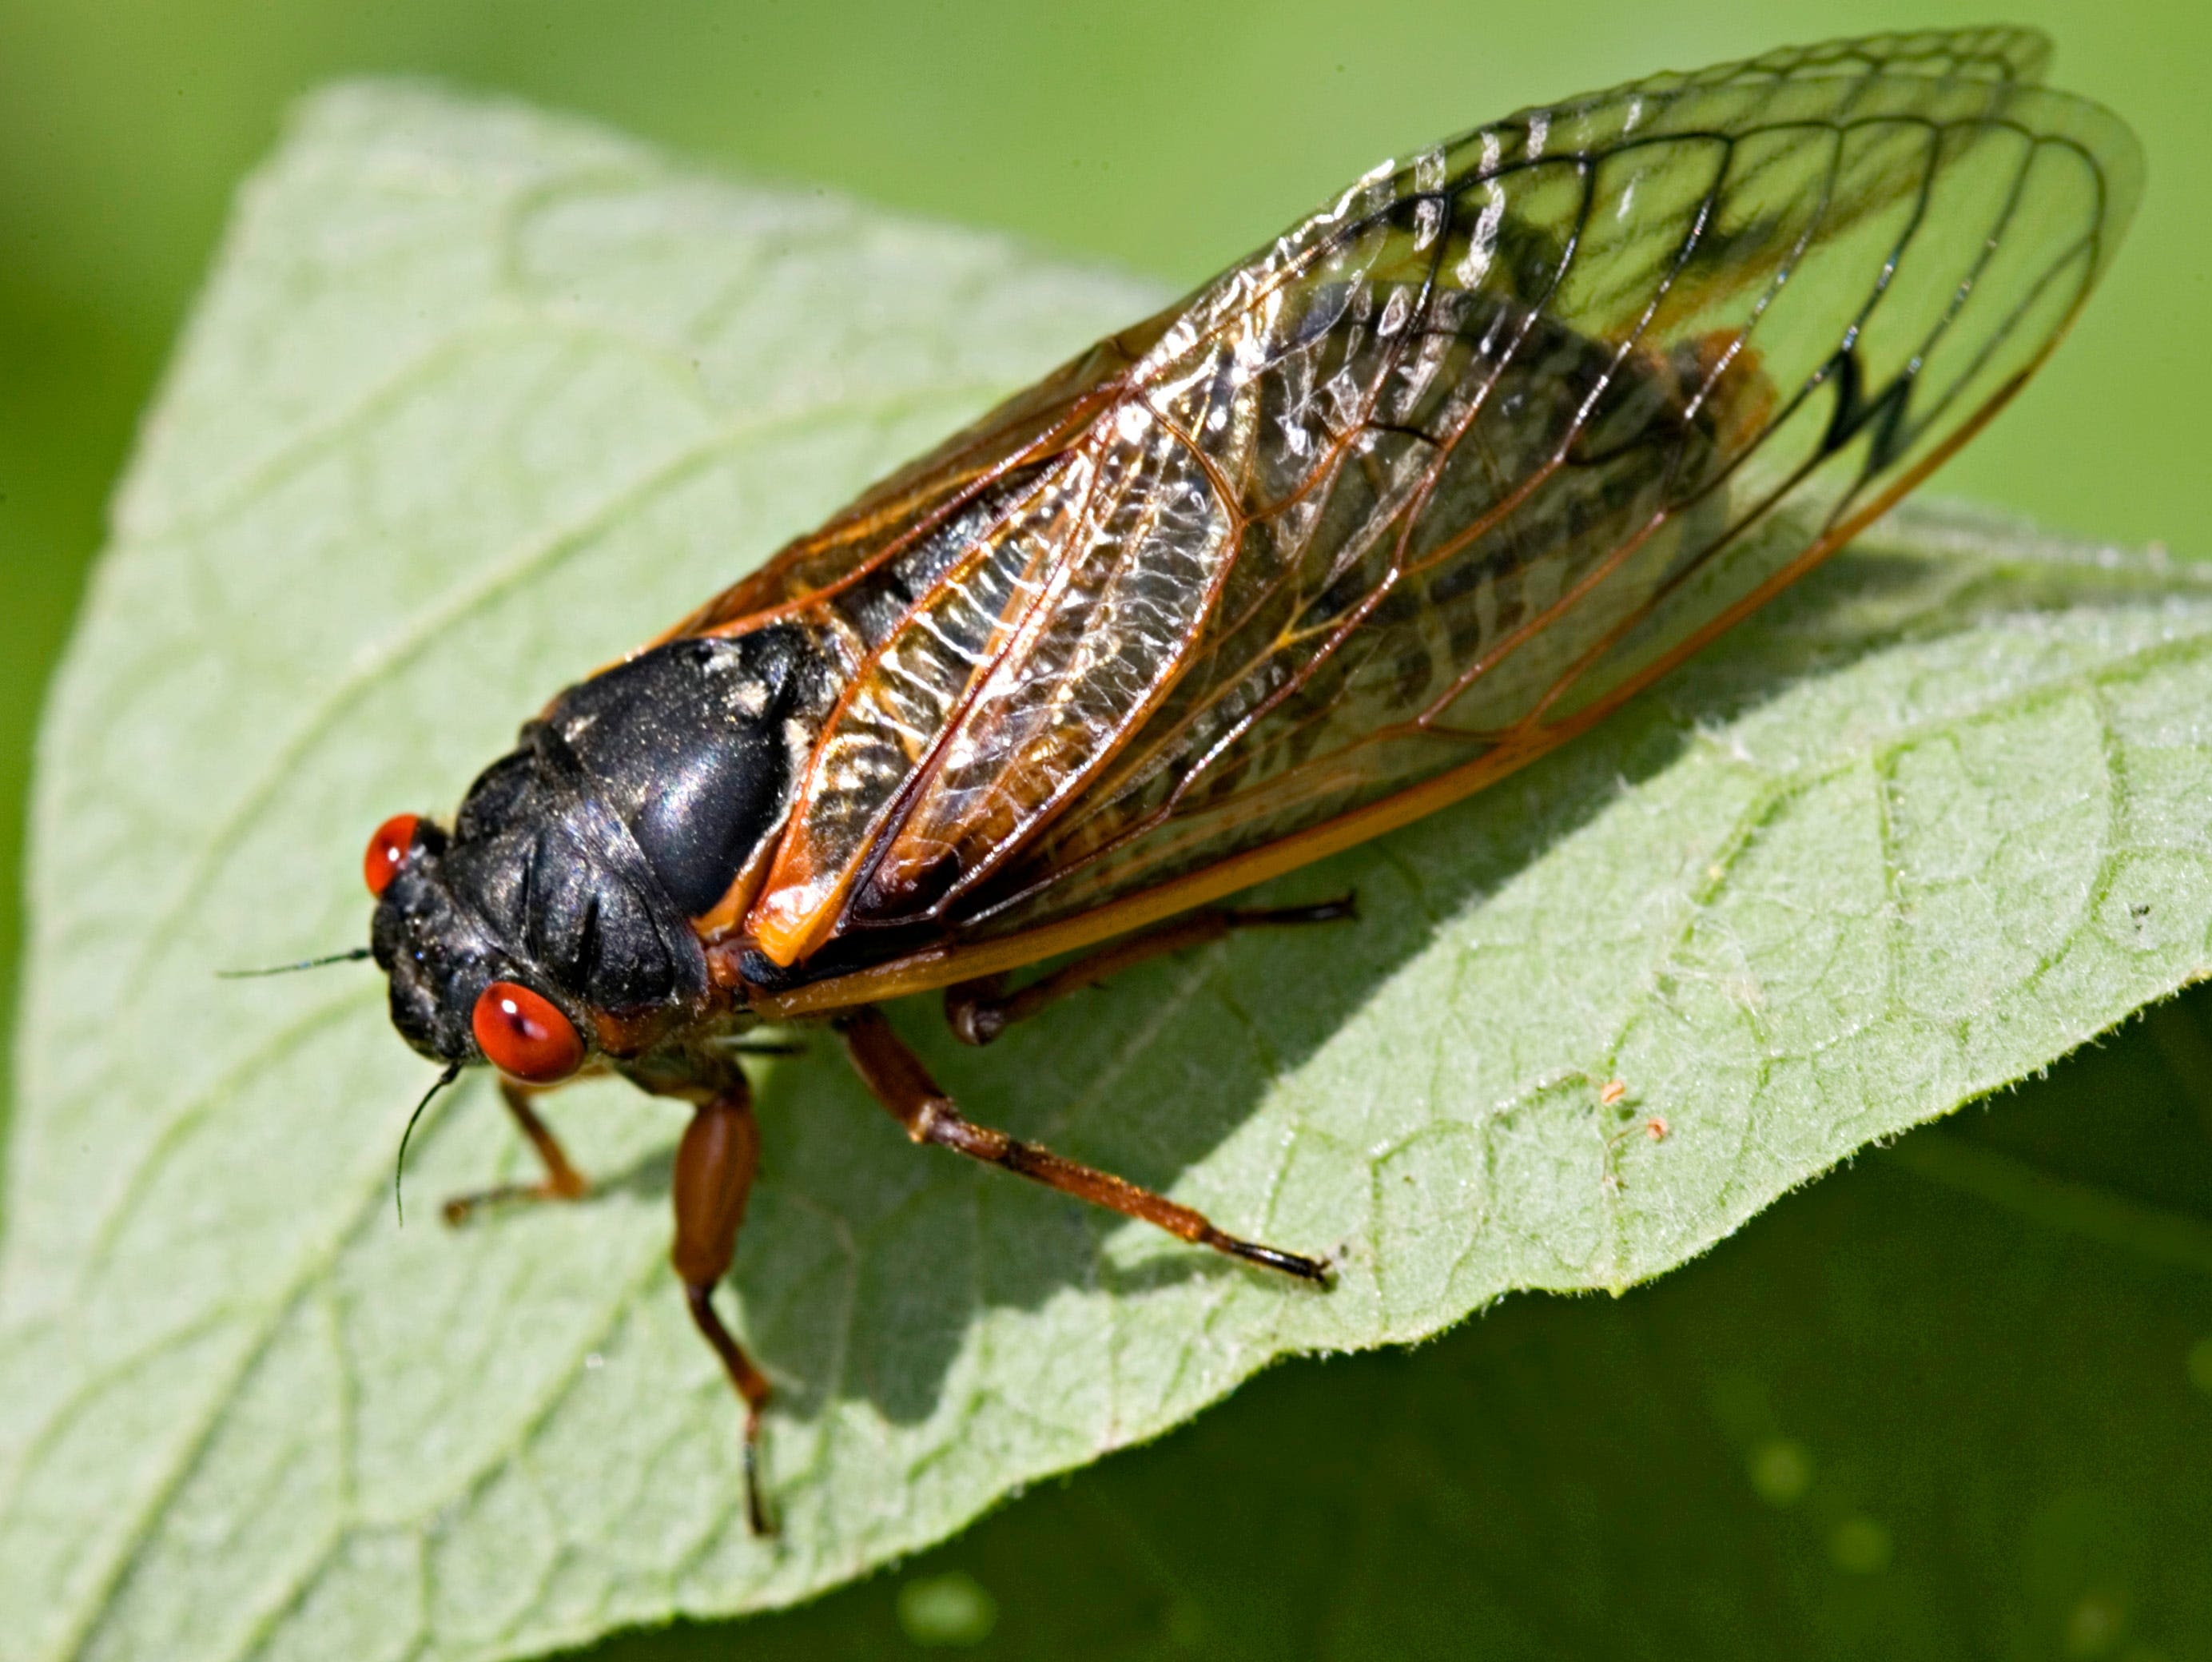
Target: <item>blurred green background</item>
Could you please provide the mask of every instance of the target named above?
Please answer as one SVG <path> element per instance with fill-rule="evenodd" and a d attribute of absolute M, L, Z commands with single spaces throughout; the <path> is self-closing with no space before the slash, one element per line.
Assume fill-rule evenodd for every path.
<path fill-rule="evenodd" d="M 852 0 L 836 6 L 635 0 L 367 0 L 310 4 L 0 0 L 0 1010 L 13 1010 L 22 804 L 38 703 L 100 537 L 103 504 L 242 173 L 270 145 L 289 100 L 329 76 L 371 71 L 426 74 L 589 113 L 726 167 L 833 186 L 900 209 L 994 227 L 1184 283 L 1208 275 L 1376 160 L 1532 100 L 1830 34 L 1993 21 L 1980 7 L 1897 0 L 1583 0 L 1547 5 L 1144 0 L 1081 7 Z M 2084 1413 L 2140 1375 L 2160 1406 L 2106 1428 L 2155 1473 L 2201 1491 L 2212 1428 L 2211 1321 L 2212 1262 L 2149 1271 L 2126 1243 L 2136 1202 L 2203 1215 L 2201 1166 L 2212 1069 L 2192 1000 L 1964 1134 L 2033 1172 L 2087 1173 L 2120 1211 L 2052 1214 L 2031 1181 L 1996 1210 L 1929 1185 L 1911 1149 L 1791 1203 L 1707 1262 L 1618 1306 L 1519 1305 L 1424 1354 L 1283 1372 L 1160 1451 L 1115 1462 L 1064 1495 L 1022 1504 L 911 1574 L 883 1580 L 779 1625 L 686 1630 L 653 1641 L 654 1654 L 838 1653 L 981 1633 L 970 1565 L 988 1565 L 1004 1611 L 990 1647 L 1010 1653 L 1246 1653 L 1220 1615 L 1263 1589 L 1291 1574 L 1313 1595 L 1346 1565 L 1302 1534 L 1375 1506 L 1370 1416 L 1419 1422 L 1404 1393 L 1493 1392 L 1529 1353 L 1565 1399 L 1609 1351 L 1665 1351 L 1693 1374 L 1711 1351 L 1767 1329 L 1831 1406 L 1848 1345 L 1820 1291 L 1790 1284 L 1792 1240 L 1815 1254 L 1926 1227 L 1928 1253 L 2039 1255 L 2038 1274 L 2107 1316 L 2140 1300 L 2146 1322 L 2110 1334 Z M 1610 1592 L 1572 1620 L 1486 1612 L 1504 1653 L 1570 1653 L 1633 1626 L 1640 1580 L 1685 1562 L 1667 1532 L 1684 1518 L 1722 1519 L 1711 1550 L 1782 1555 L 1722 1570 L 1700 1594 L 1719 1625 L 1677 1627 L 1650 1654 L 1725 1653 L 1817 1613 L 1841 1654 L 2199 1655 L 2212 1640 L 2211 1567 L 2160 1553 L 2163 1593 L 2127 1568 L 2080 1569 L 2106 1497 L 2025 1544 L 1951 1546 L 1978 1609 L 2003 1614 L 1950 1631 L 1888 1598 L 1897 1532 L 1844 1506 L 1795 1548 L 1723 1546 L 1820 1486 L 1793 1479 L 1786 1413 L 1723 1369 L 1693 1386 L 1705 1441 L 1644 1467 L 1612 1447 L 1652 1405 L 1589 1404 L 1594 1436 L 1560 1454 L 1586 1493 L 1587 1529 L 1555 1517 L 1558 1540 L 1642 1542 L 1644 1569 L 1610 1562 Z M 2187 0 L 2014 0 L 2004 11 L 2058 38 L 2057 81 L 2122 111 L 2150 152 L 2151 185 L 2130 247 L 2073 341 L 2026 397 L 1942 476 L 1942 488 L 2018 508 L 2057 526 L 2203 555 L 2212 493 L 2201 391 L 2212 374 L 2205 204 L 2212 200 L 2212 9 Z M 2023 1390 L 2057 1351 L 2023 1349 L 2055 1307 L 1987 1314 L 1981 1284 L 1905 1261 L 1844 1301 L 1978 1346 Z M 1942 1475 L 1984 1411 L 1947 1386 L 1861 1479 L 1966 1529 Z M 1163 1555 L 1183 1483 L 1236 1491 L 1237 1529 L 1301 1534 L 1302 1546 L 1224 1556 L 1214 1529 L 1212 1581 L 1194 1592 Z M 1452 1654 L 1452 1599 L 1480 1603 L 1460 1560 L 1394 1599 L 1377 1543 L 1405 1534 L 1407 1566 L 1442 1548 L 1415 1510 L 1391 1526 L 1367 1518 L 1361 1595 L 1400 1615 L 1425 1600 Z M 1282 1438 L 1327 1441 L 1321 1489 L 1237 1471 Z M 1334 1605 L 1331 1653 L 1415 1653 L 1425 1643 Z M 1903 1346 L 1862 1382 L 1908 1398 L 1937 1378 Z M 1422 1458 L 1497 1466 L 1533 1455 L 1438 1436 Z M 2045 1611 L 2030 1572 L 2037 1551 L 2074 1578 Z M 2094 1468 L 2117 1469 L 2088 1422 L 2063 1422 Z M 1821 1576 L 1864 1593 L 1845 1620 Z M 2034 1497 L 1987 1496 L 1988 1527 Z M 1752 1581 L 1767 1616 L 1747 1626 L 1740 1604 Z M 1960 1167 L 1944 1181 L 2002 1195 Z M 1082 1613 L 1148 1610 L 1120 1627 Z"/>

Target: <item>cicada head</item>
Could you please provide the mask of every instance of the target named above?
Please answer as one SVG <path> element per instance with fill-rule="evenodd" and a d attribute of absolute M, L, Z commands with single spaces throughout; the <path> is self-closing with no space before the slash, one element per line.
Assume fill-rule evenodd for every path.
<path fill-rule="evenodd" d="M 419 1053 L 447 1063 L 489 1062 L 526 1083 L 547 1083 L 576 1071 L 596 1054 L 632 1055 L 676 1026 L 707 1015 L 713 998 L 697 919 L 714 913 L 786 814 L 793 779 L 814 730 L 805 714 L 819 701 L 814 653 L 799 631 L 771 628 L 735 640 L 687 639 L 664 645 L 568 689 L 471 786 L 450 831 L 408 814 L 380 826 L 366 854 L 365 876 L 376 901 L 372 954 L 388 975 L 393 1024 Z"/>

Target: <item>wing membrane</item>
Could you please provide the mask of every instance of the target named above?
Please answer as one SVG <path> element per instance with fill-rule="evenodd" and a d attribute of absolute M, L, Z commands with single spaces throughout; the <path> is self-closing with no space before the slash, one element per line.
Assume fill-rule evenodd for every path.
<path fill-rule="evenodd" d="M 969 939 L 1060 923 L 1215 869 L 1252 875 L 1255 854 L 1478 784 L 1577 731 L 1819 559 L 1963 440 L 2041 361 L 2108 261 L 2136 196 L 2141 165 L 2126 130 L 2100 108 L 2030 84 L 2049 51 L 2039 35 L 1991 30 L 1870 39 L 1793 52 L 1529 111 L 1362 179 L 1341 198 L 1152 325 L 1145 349 L 1048 419 L 1068 476 L 1036 487 L 1066 502 L 1057 542 L 1022 559 L 1024 584 L 934 693 L 930 721 L 904 729 L 901 765 L 876 779 L 866 836 L 844 835 L 799 955 L 832 934 L 930 922 Z M 866 667 L 836 725 L 867 725 L 888 658 Z M 936 500 L 927 469 L 901 500 Z"/>
<path fill-rule="evenodd" d="M 1120 382 L 1173 319 L 1173 310 L 1105 338 L 939 446 L 883 480 L 826 525 L 781 550 L 763 567 L 679 622 L 660 639 L 745 632 L 775 616 L 817 605 L 895 562 L 947 527 L 1012 474 L 1045 467 L 1088 430 L 1100 410 L 1114 403 Z"/>

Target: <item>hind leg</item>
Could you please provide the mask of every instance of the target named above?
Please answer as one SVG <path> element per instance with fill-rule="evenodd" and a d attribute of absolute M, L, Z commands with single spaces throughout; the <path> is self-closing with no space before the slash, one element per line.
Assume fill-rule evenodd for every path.
<path fill-rule="evenodd" d="M 874 1006 L 860 1006 L 836 1019 L 856 1071 L 883 1107 L 898 1119 L 913 1142 L 934 1143 L 1112 1211 L 1152 1224 L 1184 1240 L 1317 1284 L 1327 1286 L 1332 1275 L 1327 1262 L 1229 1234 L 1196 1210 L 1121 1178 L 966 1119 L 927 1073 L 920 1058 L 896 1035 Z"/>
<path fill-rule="evenodd" d="M 1336 900 L 1307 906 L 1267 908 L 1203 907 L 1098 948 L 1064 967 L 1009 992 L 1002 975 L 951 986 L 945 993 L 945 1017 L 957 1038 L 973 1046 L 988 1043 L 1012 1024 L 1032 1016 L 1072 993 L 1153 958 L 1218 940 L 1238 930 L 1299 925 L 1351 919 L 1357 916 L 1355 897 L 1348 894 Z"/>

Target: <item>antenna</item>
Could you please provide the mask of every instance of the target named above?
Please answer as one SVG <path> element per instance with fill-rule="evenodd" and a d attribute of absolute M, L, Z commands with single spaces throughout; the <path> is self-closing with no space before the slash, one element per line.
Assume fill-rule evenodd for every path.
<path fill-rule="evenodd" d="M 402 1198 L 402 1178 L 407 1146 L 416 1125 L 433 1098 L 456 1080 L 463 1065 L 458 1060 L 449 1064 L 416 1105 L 404 1129 L 395 1162 L 394 1175 L 395 1210 L 399 1226 L 404 1227 L 404 1204 Z"/>
<path fill-rule="evenodd" d="M 358 961 L 372 956 L 372 948 L 360 947 L 349 950 L 283 965 L 261 968 L 224 970 L 216 972 L 216 979 L 248 979 L 281 974 L 343 962 Z"/>

